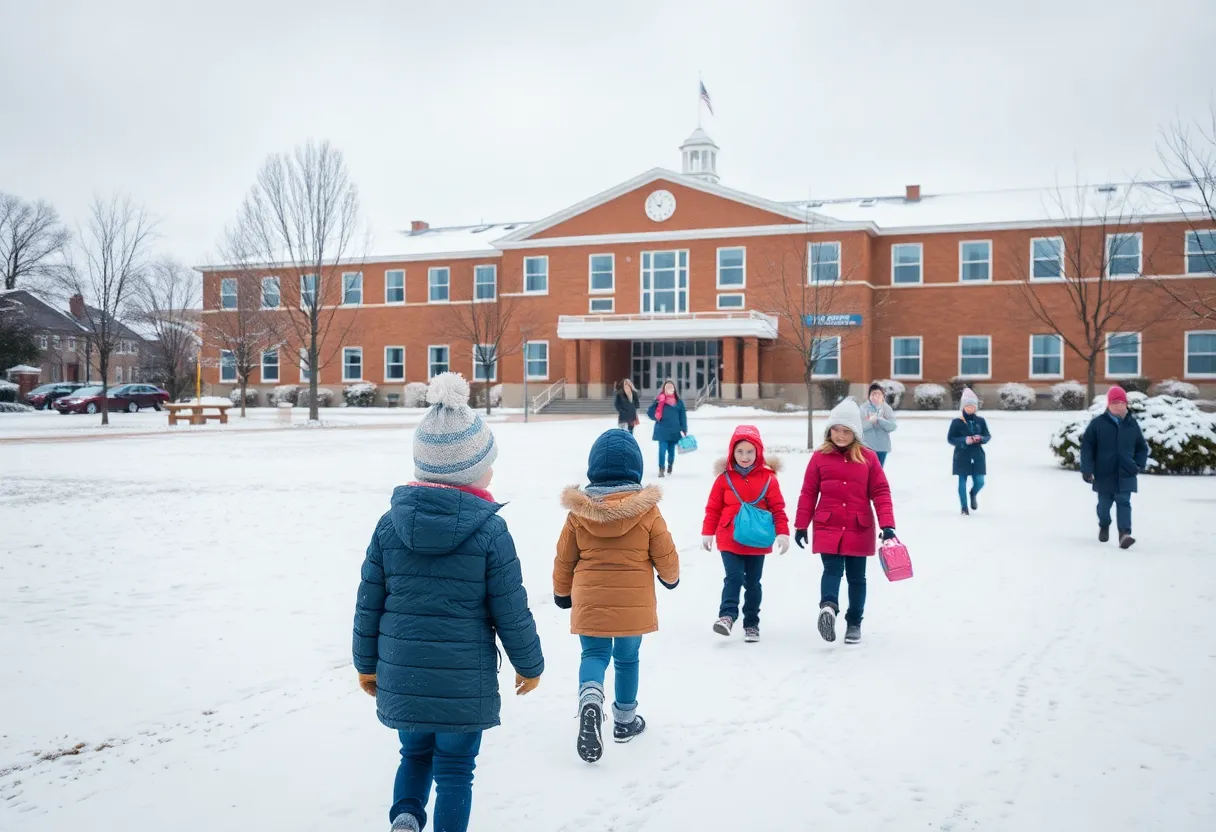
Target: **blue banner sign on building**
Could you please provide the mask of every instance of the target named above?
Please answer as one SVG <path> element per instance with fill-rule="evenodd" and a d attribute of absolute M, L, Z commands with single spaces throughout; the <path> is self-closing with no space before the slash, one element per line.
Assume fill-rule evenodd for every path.
<path fill-rule="evenodd" d="M 856 327 L 862 325 L 863 319 L 861 314 L 828 314 L 824 315 L 805 315 L 805 324 L 809 327 Z"/>

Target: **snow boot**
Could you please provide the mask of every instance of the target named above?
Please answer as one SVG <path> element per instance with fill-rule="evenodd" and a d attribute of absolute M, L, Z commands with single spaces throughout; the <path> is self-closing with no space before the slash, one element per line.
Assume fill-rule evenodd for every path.
<path fill-rule="evenodd" d="M 970 506 L 971 510 L 978 510 L 978 502 L 976 493 L 973 489 L 970 493 Z"/>
<path fill-rule="evenodd" d="M 658 475 L 659 478 L 663 478 L 665 477 L 665 473 L 663 468 L 660 468 Z"/>
<path fill-rule="evenodd" d="M 601 757 L 603 752 L 602 732 L 604 693 L 603 685 L 595 682 L 588 682 L 581 685 L 579 703 L 579 730 L 577 748 L 580 758 L 589 763 L 597 762 Z"/>
<path fill-rule="evenodd" d="M 1120 535 L 1119 544 L 1121 549 L 1129 549 L 1135 542 L 1135 538 L 1131 536 L 1130 532 L 1122 532 L 1121 530 Z"/>
<path fill-rule="evenodd" d="M 616 743 L 626 743 L 643 733 L 646 727 L 646 722 L 642 717 L 636 714 L 636 704 L 629 708 L 622 708 L 614 702 L 613 707 L 614 723 L 613 738 Z"/>
<path fill-rule="evenodd" d="M 667 469 L 667 472 L 668 476 L 672 475 L 673 469 L 673 468 L 670 464 Z"/>
<path fill-rule="evenodd" d="M 1109 541 L 1110 537 L 1110 526 L 1100 526 L 1098 537 L 1099 541 L 1104 543 Z"/>
<path fill-rule="evenodd" d="M 836 624 L 836 616 L 838 611 L 832 604 L 824 604 L 821 608 L 817 625 L 819 633 L 824 640 L 828 642 L 834 642 L 836 638 L 835 626 Z"/>
<path fill-rule="evenodd" d="M 859 624 L 849 624 L 847 627 L 844 639 L 844 643 L 849 644 L 858 644 L 861 640 L 861 629 Z"/>
<path fill-rule="evenodd" d="M 730 636 L 733 628 L 734 618 L 727 616 L 722 616 L 714 623 L 713 628 L 714 632 L 724 636 Z"/>
<path fill-rule="evenodd" d="M 969 516 L 970 512 L 970 511 L 967 506 L 963 506 L 961 509 L 961 514 L 964 516 Z"/>
<path fill-rule="evenodd" d="M 755 643 L 760 641 L 760 632 L 758 627 L 745 627 L 744 632 L 744 641 L 747 643 Z"/>
<path fill-rule="evenodd" d="M 391 832 L 420 832 L 420 827 L 417 818 L 412 814 L 408 812 L 403 812 L 394 819 L 391 828 Z"/>

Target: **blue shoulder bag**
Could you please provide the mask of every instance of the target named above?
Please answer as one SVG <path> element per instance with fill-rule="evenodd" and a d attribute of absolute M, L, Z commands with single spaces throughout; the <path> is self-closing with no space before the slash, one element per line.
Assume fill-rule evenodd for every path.
<path fill-rule="evenodd" d="M 761 549 L 770 548 L 776 540 L 774 521 L 771 512 L 756 507 L 758 503 L 764 499 L 771 482 L 771 478 L 755 501 L 749 503 L 742 500 L 728 473 L 725 474 L 728 484 L 740 503 L 739 510 L 734 519 L 733 526 L 733 539 L 742 546 Z"/>

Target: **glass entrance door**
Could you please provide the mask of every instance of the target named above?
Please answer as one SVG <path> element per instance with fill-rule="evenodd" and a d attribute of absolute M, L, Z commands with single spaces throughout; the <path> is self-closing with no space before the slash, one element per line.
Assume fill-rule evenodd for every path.
<path fill-rule="evenodd" d="M 674 381 L 681 398 L 686 398 L 690 392 L 695 396 L 700 388 L 695 388 L 694 359 L 666 358 L 651 359 L 651 371 L 650 376 L 653 386 L 651 391 L 654 395 L 658 394 L 666 380 L 670 379 Z M 704 375 L 703 367 L 700 374 Z"/>

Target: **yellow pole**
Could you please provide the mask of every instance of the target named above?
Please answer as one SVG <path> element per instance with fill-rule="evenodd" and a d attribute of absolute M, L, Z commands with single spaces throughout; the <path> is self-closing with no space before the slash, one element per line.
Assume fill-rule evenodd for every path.
<path fill-rule="evenodd" d="M 201 405 L 201 354 L 196 354 L 196 403 Z"/>

